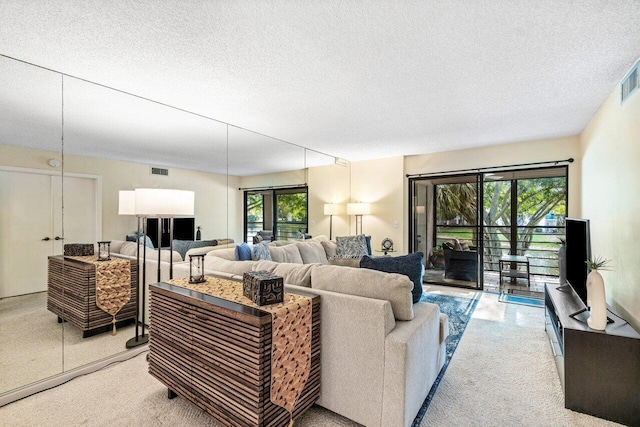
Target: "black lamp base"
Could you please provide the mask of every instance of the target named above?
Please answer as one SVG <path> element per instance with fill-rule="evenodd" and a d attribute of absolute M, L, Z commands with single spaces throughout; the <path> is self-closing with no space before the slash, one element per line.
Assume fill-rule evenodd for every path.
<path fill-rule="evenodd" d="M 140 345 L 147 344 L 149 339 L 149 336 L 145 334 L 145 335 L 134 337 L 127 341 L 126 344 L 126 348 L 128 349 L 133 348 Z"/>

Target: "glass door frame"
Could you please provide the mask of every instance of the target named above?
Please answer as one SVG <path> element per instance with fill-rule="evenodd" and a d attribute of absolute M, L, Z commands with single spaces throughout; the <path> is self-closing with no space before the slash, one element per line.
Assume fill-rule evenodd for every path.
<path fill-rule="evenodd" d="M 549 166 L 514 168 L 507 167 L 499 168 L 488 168 L 472 172 L 433 174 L 427 174 L 420 176 L 408 176 L 408 239 L 410 252 L 417 250 L 416 227 L 417 221 L 415 213 L 415 203 L 417 199 L 415 183 L 419 181 L 453 178 L 465 176 L 476 176 L 477 198 L 476 203 L 478 220 L 476 227 L 479 236 L 477 247 L 478 256 L 477 283 L 476 289 L 484 290 L 484 227 L 484 196 L 485 178 L 486 174 L 514 173 L 530 171 L 541 171 L 551 169 L 564 169 L 565 185 L 565 203 L 566 209 L 565 216 L 569 216 L 569 164 L 558 164 Z M 519 179 L 509 180 L 516 190 L 510 190 L 511 204 L 511 218 L 516 220 L 510 225 L 511 229 L 515 228 L 510 241 L 510 254 L 517 246 L 517 238 L 518 227 L 517 223 L 518 207 L 518 198 L 517 183 Z M 433 214 L 434 234 L 436 221 L 436 209 Z M 430 254 L 424 253 L 425 259 Z M 449 284 L 441 283 L 445 286 L 452 286 Z"/>
<path fill-rule="evenodd" d="M 475 177 L 476 193 L 476 224 L 469 227 L 475 229 L 475 235 L 479 237 L 477 239 L 476 262 L 476 277 L 475 286 L 468 286 L 468 288 L 482 290 L 484 285 L 484 270 L 483 265 L 484 241 L 482 232 L 483 216 L 483 209 L 480 209 L 480 201 L 483 200 L 483 173 L 468 173 L 448 174 L 436 174 L 427 176 L 409 177 L 408 194 L 409 205 L 408 214 L 408 239 L 410 252 L 419 250 L 416 235 L 417 221 L 415 205 L 414 201 L 417 200 L 416 187 L 416 183 L 420 181 L 433 180 L 442 180 L 469 177 L 471 182 Z M 434 243 L 437 243 L 437 209 L 435 209 L 435 190 L 432 200 L 427 200 L 427 203 L 433 204 L 434 207 L 431 219 L 434 227 L 431 231 L 434 235 Z M 424 253 L 425 263 L 428 262 L 429 253 L 427 252 L 432 248 L 425 248 L 427 253 Z M 461 286 L 445 283 L 438 283 L 439 285 L 448 286 Z"/>

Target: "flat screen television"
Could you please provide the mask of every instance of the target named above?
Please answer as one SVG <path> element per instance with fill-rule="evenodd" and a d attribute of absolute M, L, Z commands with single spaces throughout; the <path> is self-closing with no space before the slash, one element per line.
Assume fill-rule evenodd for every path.
<path fill-rule="evenodd" d="M 567 282 L 587 306 L 587 282 L 588 268 L 586 262 L 591 258 L 590 235 L 589 220 L 584 219 L 566 218 L 566 271 L 564 276 Z"/>
<path fill-rule="evenodd" d="M 195 218 L 174 218 L 173 236 L 174 240 L 194 240 L 195 232 Z M 157 218 L 147 218 L 147 234 L 152 241 L 155 248 L 158 248 L 158 238 L 157 234 L 158 220 Z M 170 243 L 169 238 L 169 219 L 163 217 L 161 225 L 161 247 L 169 247 Z"/>

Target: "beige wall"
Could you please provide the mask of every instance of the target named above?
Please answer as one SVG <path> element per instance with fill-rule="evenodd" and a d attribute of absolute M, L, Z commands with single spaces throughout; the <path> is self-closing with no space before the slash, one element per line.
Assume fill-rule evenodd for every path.
<path fill-rule="evenodd" d="M 371 215 L 363 215 L 363 233 L 372 236 L 371 240 L 372 250 L 380 249 L 382 240 L 387 237 L 394 241 L 394 249 L 398 250 L 400 254 L 404 253 L 406 229 L 406 223 L 404 203 L 404 157 L 392 157 L 392 158 L 372 160 L 351 163 L 351 202 L 371 202 Z M 355 234 L 355 217 L 351 217 L 351 234 Z M 378 255 L 374 251 L 372 255 Z"/>
<path fill-rule="evenodd" d="M 195 191 L 195 210 L 196 224 L 202 227 L 202 239 L 230 237 L 237 241 L 242 238 L 242 213 L 237 211 L 242 202 L 238 198 L 239 178 L 221 175 L 171 168 L 169 177 L 151 175 L 148 165 L 78 156 L 65 155 L 65 172 L 95 175 L 102 177 L 102 238 L 109 240 L 122 240 L 126 234 L 131 234 L 137 227 L 135 217 L 118 215 L 118 190 L 132 190 L 136 188 L 169 188 Z M 61 154 L 57 153 L 0 145 L 0 166 L 53 170 L 47 163 L 50 158 L 61 159 Z"/>
<path fill-rule="evenodd" d="M 592 254 L 612 259 L 613 271 L 603 271 L 608 303 L 638 329 L 640 329 L 640 257 L 637 248 L 640 235 L 640 159 L 640 94 L 636 93 L 622 106 L 619 100 L 621 87 L 617 86 L 580 135 L 582 153 L 582 216 L 590 220 Z"/>
<path fill-rule="evenodd" d="M 309 206 L 309 232 L 312 236 L 325 235 L 329 238 L 330 224 L 330 217 L 324 215 L 324 204 L 331 203 L 342 205 L 342 215 L 333 215 L 332 237 L 350 235 L 350 223 L 349 218 L 346 214 L 346 205 L 350 200 L 350 177 L 351 165 L 343 166 L 333 165 L 310 168 L 308 172 L 309 190 L 308 200 Z"/>

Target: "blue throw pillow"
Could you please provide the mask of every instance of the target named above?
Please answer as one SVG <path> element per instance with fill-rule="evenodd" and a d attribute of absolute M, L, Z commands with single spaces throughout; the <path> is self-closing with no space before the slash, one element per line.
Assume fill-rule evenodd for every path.
<path fill-rule="evenodd" d="M 397 273 L 406 275 L 413 282 L 412 297 L 413 303 L 418 302 L 422 295 L 422 288 L 423 258 L 424 256 L 422 252 L 417 252 L 406 255 L 394 257 L 379 257 L 373 258 L 369 256 L 363 256 L 360 262 L 360 267 L 391 273 Z"/>
<path fill-rule="evenodd" d="M 155 249 L 152 241 L 149 236 L 144 235 L 144 233 L 140 233 L 142 237 L 143 235 L 144 237 L 144 244 L 148 247 L 152 249 Z M 126 241 L 135 242 L 137 241 L 137 235 L 133 234 L 134 235 L 127 235 L 126 237 Z"/>
<path fill-rule="evenodd" d="M 235 252 L 235 256 L 236 260 L 245 261 L 250 261 L 251 259 L 251 249 L 249 245 L 245 242 L 244 242 L 240 245 L 236 246 Z"/>
<path fill-rule="evenodd" d="M 267 260 L 271 261 L 272 259 L 269 249 L 269 242 L 263 241 L 259 243 L 253 245 L 253 258 L 256 260 Z"/>
<path fill-rule="evenodd" d="M 365 236 L 366 242 L 367 252 L 370 257 L 372 255 L 371 244 L 371 236 Z"/>

